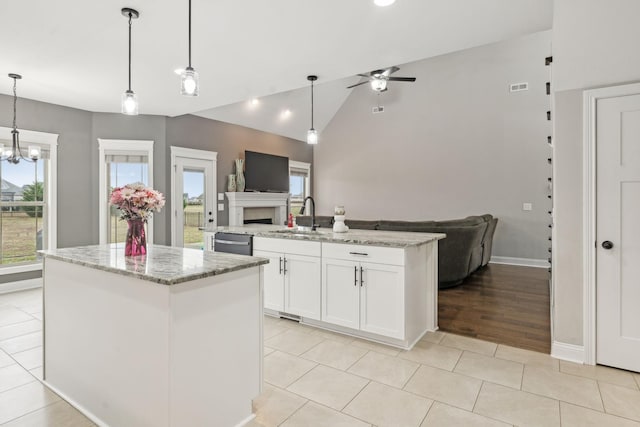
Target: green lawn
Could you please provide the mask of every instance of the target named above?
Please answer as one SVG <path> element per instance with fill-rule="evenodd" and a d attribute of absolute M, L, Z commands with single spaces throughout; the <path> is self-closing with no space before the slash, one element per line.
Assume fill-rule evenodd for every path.
<path fill-rule="evenodd" d="M 25 212 L 13 212 L 3 211 L 0 218 L 1 228 L 0 264 L 11 264 L 36 260 L 36 234 L 39 229 L 42 229 L 43 219 L 29 217 Z"/>

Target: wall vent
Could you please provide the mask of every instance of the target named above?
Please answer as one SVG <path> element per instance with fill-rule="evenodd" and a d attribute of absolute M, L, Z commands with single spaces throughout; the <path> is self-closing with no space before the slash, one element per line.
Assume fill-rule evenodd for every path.
<path fill-rule="evenodd" d="M 515 92 L 524 91 L 528 90 L 528 83 L 526 82 L 522 83 L 518 83 L 512 84 L 510 86 L 510 92 Z"/>
<path fill-rule="evenodd" d="M 382 113 L 384 112 L 384 106 L 377 106 L 372 108 L 372 112 L 373 114 Z"/>

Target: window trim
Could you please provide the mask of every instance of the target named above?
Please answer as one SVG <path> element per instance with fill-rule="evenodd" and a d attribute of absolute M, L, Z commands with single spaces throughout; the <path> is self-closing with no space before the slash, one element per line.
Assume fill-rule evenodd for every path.
<path fill-rule="evenodd" d="M 305 193 L 307 196 L 311 196 L 311 164 L 309 163 L 292 160 L 289 160 L 289 177 L 291 177 L 292 169 L 305 170 L 307 174 L 307 179 L 305 185 Z M 289 212 L 291 212 L 291 207 L 292 197 L 289 197 Z"/>
<path fill-rule="evenodd" d="M 45 179 L 47 180 L 48 192 L 46 199 L 47 215 L 46 221 L 47 231 L 47 241 L 46 248 L 51 249 L 57 249 L 57 150 L 59 134 L 28 130 L 19 129 L 22 142 L 38 144 L 48 146 L 49 154 L 49 163 L 45 175 Z M 42 262 L 35 261 L 23 264 L 15 265 L 8 264 L 4 267 L 0 267 L 0 275 L 6 275 L 41 270 L 42 268 Z M 11 134 L 12 128 L 0 127 L 0 139 L 4 139 L 11 140 L 12 136 Z"/>
<path fill-rule="evenodd" d="M 107 178 L 106 174 L 107 170 L 105 160 L 106 156 L 114 152 L 118 154 L 129 152 L 144 152 L 148 159 L 148 165 L 147 169 L 148 175 L 148 185 L 153 188 L 153 140 L 124 140 L 106 139 L 98 138 L 99 152 L 99 189 L 98 193 L 99 201 L 99 244 L 107 244 L 108 225 L 107 210 L 108 206 L 107 199 L 107 191 L 106 186 Z M 153 245 L 153 217 L 148 221 L 147 232 L 147 244 Z"/>

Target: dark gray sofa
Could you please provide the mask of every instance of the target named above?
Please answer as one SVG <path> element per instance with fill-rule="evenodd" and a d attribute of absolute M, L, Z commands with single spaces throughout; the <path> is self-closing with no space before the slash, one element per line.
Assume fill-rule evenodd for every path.
<path fill-rule="evenodd" d="M 447 237 L 439 241 L 439 255 L 438 266 L 439 288 L 443 289 L 461 284 L 463 280 L 475 271 L 487 265 L 491 257 L 492 241 L 498 220 L 489 214 L 478 216 L 470 216 L 463 219 L 458 219 L 442 221 L 407 221 L 385 220 L 345 220 L 346 225 L 353 229 L 362 229 L 388 231 L 423 232 L 434 233 L 445 233 Z M 333 216 L 316 216 L 316 223 L 322 228 L 331 228 L 333 224 Z M 296 221 L 297 225 L 311 226 L 310 216 L 297 216 Z"/>

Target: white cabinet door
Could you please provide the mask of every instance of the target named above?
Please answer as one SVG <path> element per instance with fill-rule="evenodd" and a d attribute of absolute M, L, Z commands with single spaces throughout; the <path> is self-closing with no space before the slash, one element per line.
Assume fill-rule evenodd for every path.
<path fill-rule="evenodd" d="M 359 269 L 358 264 L 351 261 L 331 259 L 322 259 L 322 316 L 321 320 L 330 323 L 359 330 L 359 301 L 360 295 Z"/>
<path fill-rule="evenodd" d="M 283 263 L 283 255 L 277 253 L 262 251 L 254 251 L 253 255 L 259 257 L 268 258 L 270 262 L 264 266 L 264 307 L 270 309 L 278 311 L 284 311 L 284 278 L 281 272 L 281 268 Z"/>
<path fill-rule="evenodd" d="M 364 262 L 360 264 L 362 285 L 360 289 L 360 329 L 365 331 L 400 339 L 404 339 L 404 267 Z"/>
<path fill-rule="evenodd" d="M 321 273 L 321 262 L 319 257 L 301 255 L 285 254 L 284 273 L 285 281 L 284 290 L 285 294 L 284 303 L 284 311 L 288 313 L 297 315 L 312 319 L 319 320 L 320 316 L 321 283 L 320 279 Z"/>

